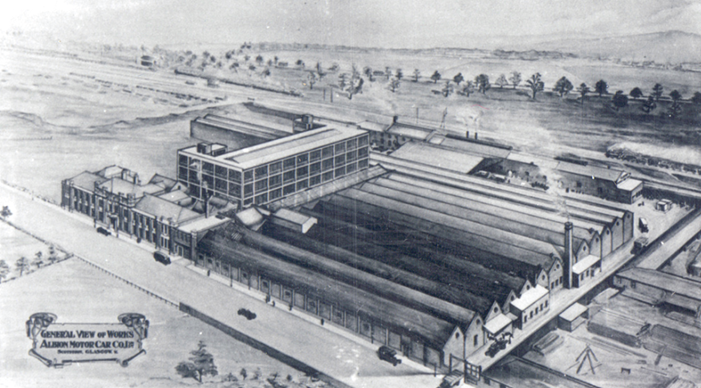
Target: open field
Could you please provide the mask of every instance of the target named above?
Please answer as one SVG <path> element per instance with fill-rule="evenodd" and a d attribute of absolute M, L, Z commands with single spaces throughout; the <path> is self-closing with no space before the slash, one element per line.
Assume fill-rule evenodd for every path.
<path fill-rule="evenodd" d="M 205 341 L 220 375 L 209 379 L 208 387 L 229 387 L 233 383 L 221 383 L 221 377 L 231 372 L 243 383 L 239 372 L 244 367 L 250 376 L 243 387 L 262 387 L 262 381 L 250 381 L 258 369 L 263 380 L 276 371 L 280 380 L 286 380 L 286 376 L 291 375 L 293 381 L 304 385 L 290 384 L 290 387 L 319 386 L 297 371 L 197 320 L 99 271 L 76 259 L 70 259 L 12 282 L 0 285 L 0 305 L 4 316 L 0 323 L 0 385 L 7 387 L 47 386 L 62 387 L 88 386 L 93 387 L 137 386 L 158 387 L 192 387 L 201 385 L 193 379 L 182 379 L 173 369 L 179 362 L 186 361 L 199 340 Z M 149 337 L 143 342 L 147 353 L 136 358 L 125 368 L 113 363 L 77 364 L 67 366 L 60 370 L 46 367 L 27 353 L 32 343 L 25 335 L 25 321 L 32 313 L 47 311 L 56 314 L 59 322 L 116 322 L 117 315 L 127 312 L 137 312 L 145 315 L 150 322 Z"/>

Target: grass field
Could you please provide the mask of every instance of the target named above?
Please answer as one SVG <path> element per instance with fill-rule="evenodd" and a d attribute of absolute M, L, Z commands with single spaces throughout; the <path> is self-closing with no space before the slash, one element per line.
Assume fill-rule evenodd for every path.
<path fill-rule="evenodd" d="M 0 308 L 3 318 L 0 323 L 0 386 L 9 388 L 34 386 L 71 387 L 81 386 L 98 387 L 193 387 L 201 385 L 193 379 L 182 379 L 173 369 L 179 362 L 186 361 L 200 339 L 204 341 L 218 368 L 219 376 L 207 379 L 207 387 L 264 387 L 263 380 L 277 371 L 280 380 L 295 388 L 322 385 L 321 383 L 313 383 L 299 372 L 197 320 L 99 271 L 76 259 L 70 259 L 6 284 L 0 284 Z M 113 363 L 73 364 L 60 369 L 49 368 L 27 354 L 32 345 L 25 332 L 25 322 L 31 314 L 44 311 L 56 314 L 59 322 L 116 323 L 118 315 L 127 312 L 137 312 L 145 315 L 150 322 L 149 335 L 143 344 L 147 353 L 136 358 L 125 368 Z M 221 382 L 221 377 L 231 372 L 238 378 L 240 385 L 229 382 Z M 249 377 L 244 383 L 239 371 L 246 369 Z M 252 379 L 257 370 L 260 374 L 260 380 Z M 289 374 L 293 382 L 286 381 Z"/>

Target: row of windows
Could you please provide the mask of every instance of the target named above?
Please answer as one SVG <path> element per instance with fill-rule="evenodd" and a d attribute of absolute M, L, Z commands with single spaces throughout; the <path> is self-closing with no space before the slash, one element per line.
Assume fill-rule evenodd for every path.
<path fill-rule="evenodd" d="M 524 324 L 528 321 L 529 317 L 531 319 L 535 316 L 537 316 L 539 312 L 541 312 L 545 309 L 547 309 L 549 304 L 548 300 L 546 300 L 542 303 L 533 310 L 531 310 L 529 315 L 527 316 L 524 312 L 523 320 Z"/>

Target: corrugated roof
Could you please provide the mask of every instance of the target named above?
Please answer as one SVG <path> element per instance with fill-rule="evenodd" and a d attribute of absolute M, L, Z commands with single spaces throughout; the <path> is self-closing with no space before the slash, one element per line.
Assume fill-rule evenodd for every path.
<path fill-rule="evenodd" d="M 232 232 L 228 227 L 213 233 L 208 233 L 198 245 L 198 249 L 216 258 L 248 270 L 252 269 L 264 276 L 280 282 L 300 292 L 317 297 L 328 303 L 336 303 L 345 310 L 360 315 L 365 319 L 372 318 L 374 322 L 385 324 L 409 337 L 423 340 L 440 350 L 445 345 L 456 325 L 452 323 L 384 298 L 380 295 L 362 290 L 307 268 L 284 261 L 237 242 L 229 236 Z"/>
<path fill-rule="evenodd" d="M 467 154 L 437 147 L 421 142 L 408 142 L 392 153 L 392 157 L 411 161 L 454 171 L 459 173 L 466 174 L 473 170 L 483 159 L 482 157 Z"/>

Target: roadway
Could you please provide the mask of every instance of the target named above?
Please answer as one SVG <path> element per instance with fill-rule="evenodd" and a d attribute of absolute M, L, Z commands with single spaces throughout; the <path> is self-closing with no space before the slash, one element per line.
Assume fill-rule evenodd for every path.
<path fill-rule="evenodd" d="M 314 320 L 265 303 L 262 296 L 244 292 L 208 277 L 204 273 L 186 268 L 189 261 L 182 259 L 166 267 L 152 258 L 153 248 L 96 233 L 89 218 L 75 213 L 70 213 L 56 206 L 37 199 L 0 183 L 0 204 L 9 206 L 13 214 L 8 220 L 32 233 L 153 293 L 176 303 L 183 302 L 216 319 L 344 383 L 354 387 L 382 388 L 398 386 L 417 387 L 437 387 L 442 376 L 435 377 L 430 369 L 406 360 L 396 367 L 379 360 L 376 354 L 377 346 L 342 332 L 328 323 L 323 327 Z M 247 308 L 259 316 L 251 322 L 237 315 L 238 308 Z"/>
<path fill-rule="evenodd" d="M 690 214 L 667 231 L 655 240 L 650 242 L 648 249 L 635 260 L 636 267 L 657 270 L 661 267 L 678 251 L 690 240 L 701 231 L 701 207 Z"/>

